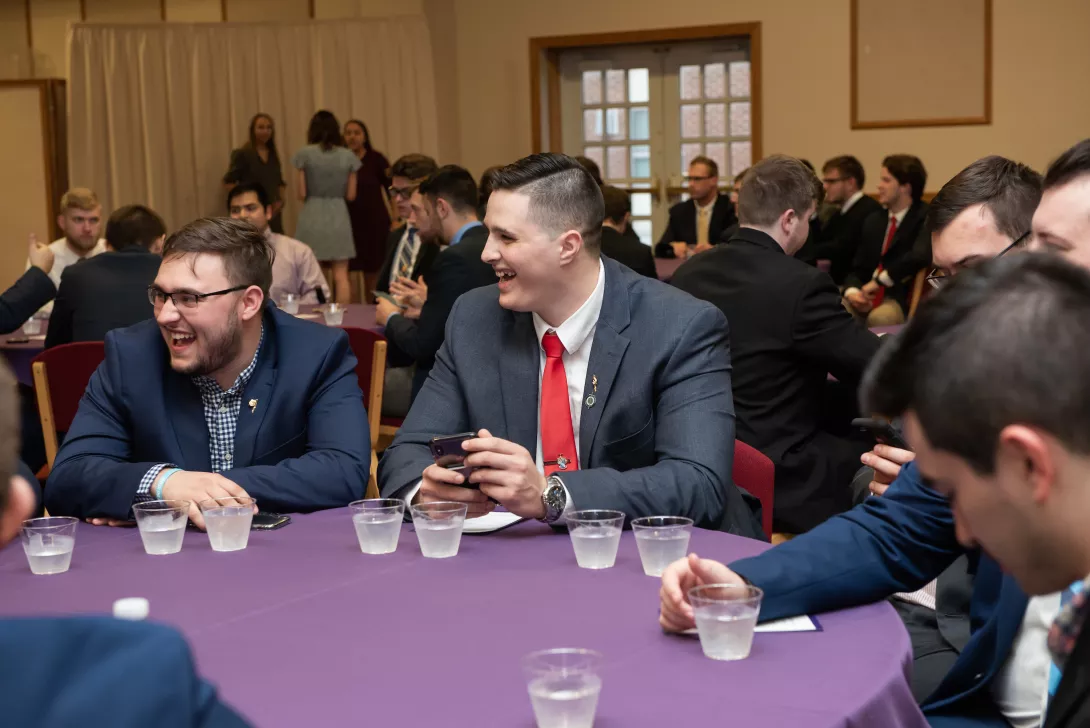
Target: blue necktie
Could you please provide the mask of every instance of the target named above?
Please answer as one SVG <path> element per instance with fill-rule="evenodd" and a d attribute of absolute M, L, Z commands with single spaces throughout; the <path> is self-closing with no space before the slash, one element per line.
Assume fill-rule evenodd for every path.
<path fill-rule="evenodd" d="M 1053 662 L 1050 666 L 1048 685 L 1048 698 L 1050 703 L 1056 693 L 1062 677 L 1062 671 L 1060 667 Z M 1079 581 L 1066 588 L 1061 594 L 1061 614 L 1073 599 L 1083 588 L 1083 582 Z"/>

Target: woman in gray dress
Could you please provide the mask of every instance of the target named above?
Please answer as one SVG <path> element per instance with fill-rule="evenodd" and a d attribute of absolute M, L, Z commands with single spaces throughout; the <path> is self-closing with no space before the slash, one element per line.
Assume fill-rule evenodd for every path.
<path fill-rule="evenodd" d="M 339 122 L 331 112 L 321 109 L 312 117 L 308 131 L 308 145 L 297 151 L 292 160 L 293 166 L 297 168 L 297 186 L 300 199 L 306 201 L 299 216 L 295 237 L 309 245 L 320 262 L 332 264 L 335 302 L 346 304 L 350 302 L 349 261 L 356 255 L 347 202 L 356 198 L 356 171 L 360 166 L 360 160 L 345 147 Z"/>

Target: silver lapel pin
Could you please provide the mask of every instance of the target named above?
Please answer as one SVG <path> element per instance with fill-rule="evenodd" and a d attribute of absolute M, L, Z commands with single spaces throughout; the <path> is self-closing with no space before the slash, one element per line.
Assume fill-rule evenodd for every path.
<path fill-rule="evenodd" d="M 586 398 L 585 403 L 588 408 L 593 407 L 596 401 L 596 395 L 598 383 L 597 376 L 592 374 L 592 383 L 593 393 Z"/>

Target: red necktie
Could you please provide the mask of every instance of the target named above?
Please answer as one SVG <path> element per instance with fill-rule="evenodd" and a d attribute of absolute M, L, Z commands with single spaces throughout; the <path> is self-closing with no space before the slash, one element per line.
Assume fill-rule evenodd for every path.
<path fill-rule="evenodd" d="M 887 234 L 881 251 L 881 255 L 878 267 L 875 274 L 875 279 L 883 271 L 883 267 L 881 259 L 888 251 L 896 232 L 898 223 L 896 217 L 891 215 L 889 219 L 889 225 Z M 873 306 L 876 307 L 883 303 L 886 288 L 879 282 L 879 287 L 873 300 Z"/>
<path fill-rule="evenodd" d="M 549 331 L 542 338 L 542 347 L 546 354 L 546 361 L 541 383 L 541 401 L 540 410 L 542 455 L 545 475 L 549 476 L 558 471 L 565 472 L 579 469 L 571 416 L 566 375 L 562 359 L 565 349 L 555 332 Z"/>

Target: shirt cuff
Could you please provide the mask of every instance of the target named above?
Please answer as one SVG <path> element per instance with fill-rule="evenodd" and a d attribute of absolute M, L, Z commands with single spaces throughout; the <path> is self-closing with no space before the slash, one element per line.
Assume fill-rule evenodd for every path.
<path fill-rule="evenodd" d="M 405 515 L 409 516 L 413 498 L 419 491 L 422 485 L 422 478 L 413 484 L 406 486 L 393 495 L 394 497 L 403 500 L 405 504 Z"/>
<path fill-rule="evenodd" d="M 884 270 L 877 276 L 876 280 L 882 285 L 887 288 L 893 287 L 894 283 L 890 277 L 888 271 Z"/>
<path fill-rule="evenodd" d="M 152 488 L 161 472 L 166 468 L 177 467 L 172 464 L 166 463 L 162 463 L 154 466 L 148 470 L 142 478 L 140 482 L 133 503 L 138 503 L 153 500 Z"/>

